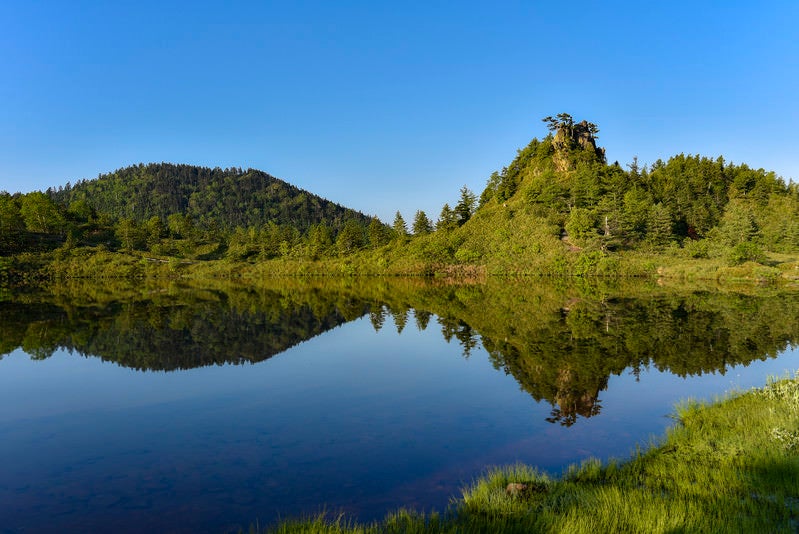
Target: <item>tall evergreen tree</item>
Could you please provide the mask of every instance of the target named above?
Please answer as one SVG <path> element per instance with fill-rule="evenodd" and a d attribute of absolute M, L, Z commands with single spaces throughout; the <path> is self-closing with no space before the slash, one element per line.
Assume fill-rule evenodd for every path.
<path fill-rule="evenodd" d="M 421 210 L 417 210 L 414 218 L 413 227 L 413 232 L 416 236 L 430 233 L 433 229 L 433 225 L 432 223 L 424 211 Z"/>
<path fill-rule="evenodd" d="M 393 228 L 395 235 L 400 238 L 407 237 L 408 233 L 407 225 L 404 219 L 399 211 L 397 211 L 394 220 L 393 224 Z"/>
<path fill-rule="evenodd" d="M 356 220 L 350 218 L 344 225 L 337 237 L 336 243 L 338 250 L 341 255 L 345 255 L 353 253 L 363 247 L 364 243 L 364 230 L 360 223 Z"/>
<path fill-rule="evenodd" d="M 727 246 L 734 246 L 752 239 L 757 234 L 757 228 L 752 210 L 750 206 L 746 201 L 739 199 L 734 199 L 728 203 L 718 228 L 720 238 Z"/>
<path fill-rule="evenodd" d="M 333 238 L 332 229 L 322 222 L 311 226 L 306 236 L 308 247 L 308 251 L 310 256 L 315 259 L 322 255 L 326 254 L 330 249 L 333 243 Z"/>
<path fill-rule="evenodd" d="M 650 208 L 647 223 L 646 240 L 652 244 L 658 246 L 666 245 L 673 237 L 673 224 L 670 210 L 660 202 Z"/>
<path fill-rule="evenodd" d="M 457 223 L 460 227 L 469 220 L 473 214 L 476 206 L 476 195 L 465 185 L 460 190 L 460 199 L 454 210 Z"/>
<path fill-rule="evenodd" d="M 436 224 L 436 230 L 442 230 L 446 231 L 451 230 L 457 226 L 457 219 L 455 214 L 447 202 L 442 208 L 439 218 Z"/>
<path fill-rule="evenodd" d="M 373 249 L 385 245 L 389 240 L 389 236 L 387 234 L 387 228 L 377 217 L 373 217 L 368 227 L 367 231 L 370 245 Z"/>

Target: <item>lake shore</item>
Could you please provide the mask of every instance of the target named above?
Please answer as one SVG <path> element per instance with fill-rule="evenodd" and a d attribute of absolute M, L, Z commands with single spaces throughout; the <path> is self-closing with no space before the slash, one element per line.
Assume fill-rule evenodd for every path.
<path fill-rule="evenodd" d="M 388 247 L 360 252 L 351 256 L 313 259 L 301 258 L 280 258 L 258 261 L 233 261 L 225 259 L 192 259 L 156 255 L 140 252 L 115 252 L 87 247 L 52 253 L 28 253 L 0 259 L 0 281 L 30 281 L 86 279 L 227 279 L 256 280 L 273 277 L 424 277 L 457 280 L 463 282 L 480 282 L 488 277 L 529 276 L 555 277 L 647 279 L 669 281 L 774 284 L 795 288 L 799 282 L 799 255 L 770 253 L 759 262 L 750 261 L 734 264 L 720 258 L 688 258 L 666 253 L 626 252 L 622 253 L 570 252 L 550 257 L 545 255 L 522 256 L 512 259 L 488 258 L 483 262 L 467 263 L 427 260 L 407 255 L 400 250 Z"/>
<path fill-rule="evenodd" d="M 464 490 L 446 512 L 426 514 L 401 510 L 376 523 L 360 524 L 332 515 L 283 523 L 266 531 L 283 534 L 311 532 L 335 533 L 534 532 L 794 532 L 799 526 L 799 373 L 792 378 L 770 379 L 764 388 L 733 392 L 713 403 L 682 402 L 673 414 L 676 422 L 663 437 L 625 461 L 601 462 L 589 459 L 555 479 L 523 464 L 492 469 Z"/>

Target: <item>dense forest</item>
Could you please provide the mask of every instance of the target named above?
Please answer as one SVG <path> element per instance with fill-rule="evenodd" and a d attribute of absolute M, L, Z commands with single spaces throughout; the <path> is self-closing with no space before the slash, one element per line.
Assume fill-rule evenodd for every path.
<path fill-rule="evenodd" d="M 799 187 L 770 172 L 703 156 L 682 154 L 647 165 L 607 163 L 605 150 L 597 145 L 599 127 L 587 121 L 576 122 L 569 114 L 543 119 L 549 133 L 542 139 L 534 138 L 507 166 L 491 174 L 481 195 L 462 186 L 456 202 L 444 204 L 436 221 L 419 209 L 409 221 L 398 211 L 391 225 L 329 202 L 254 169 L 214 169 L 168 164 L 138 165 L 43 193 L 0 194 L 0 274 L 32 270 L 51 276 L 92 276 L 82 266 L 91 254 L 119 254 L 165 262 L 217 263 L 213 272 L 244 272 L 271 259 L 272 271 L 362 274 L 428 274 L 452 272 L 453 267 L 470 266 L 491 274 L 648 275 L 668 273 L 670 258 L 706 266 L 703 276 L 718 277 L 721 269 L 742 265 L 757 278 L 793 277 L 799 265 Z"/>
<path fill-rule="evenodd" d="M 199 229 L 206 230 L 261 227 L 269 223 L 291 226 L 304 233 L 314 224 L 325 223 L 337 231 L 348 218 L 368 222 L 368 218 L 361 214 L 321 198 L 258 170 L 234 168 L 224 169 L 162 163 L 127 167 L 108 174 L 101 175 L 95 180 L 83 180 L 47 193 L 58 204 L 69 207 L 81 201 L 89 205 L 94 211 L 105 215 L 114 221 L 130 219 L 140 224 L 155 218 L 165 222 L 172 216 L 181 215 Z"/>
<path fill-rule="evenodd" d="M 91 180 L 84 180 L 48 191 L 12 195 L 5 193 L 0 194 L 0 252 L 47 251 L 58 247 L 95 246 L 124 251 L 149 251 L 159 254 L 183 257 L 230 258 L 241 259 L 259 255 L 263 258 L 277 256 L 287 246 L 294 246 L 302 235 L 314 235 L 322 245 L 331 244 L 337 235 L 350 226 L 367 227 L 372 218 L 319 197 L 258 170 L 236 168 L 224 169 L 162 163 L 127 167 Z"/>

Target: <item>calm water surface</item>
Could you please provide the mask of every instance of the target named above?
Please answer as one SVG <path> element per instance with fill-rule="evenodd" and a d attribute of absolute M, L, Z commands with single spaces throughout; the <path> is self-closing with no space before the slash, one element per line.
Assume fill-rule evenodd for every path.
<path fill-rule="evenodd" d="M 321 510 L 344 511 L 363 520 L 377 519 L 399 506 L 443 510 L 451 497 L 489 465 L 525 462 L 555 474 L 587 457 L 624 457 L 669 425 L 674 403 L 688 397 L 708 399 L 730 390 L 763 385 L 767 377 L 799 368 L 799 354 L 794 349 L 799 303 L 796 297 L 715 297 L 707 294 L 657 295 L 644 298 L 511 291 L 518 300 L 498 305 L 490 289 L 381 288 L 360 299 L 357 291 L 287 289 L 246 296 L 218 290 L 201 297 L 191 290 L 165 299 L 146 297 L 73 305 L 76 297 L 0 303 L 6 354 L 0 361 L 0 511 L 3 532 L 98 531 L 225 532 Z M 380 298 L 381 292 L 405 295 L 395 301 Z M 686 342 L 699 347 L 693 355 Z"/>

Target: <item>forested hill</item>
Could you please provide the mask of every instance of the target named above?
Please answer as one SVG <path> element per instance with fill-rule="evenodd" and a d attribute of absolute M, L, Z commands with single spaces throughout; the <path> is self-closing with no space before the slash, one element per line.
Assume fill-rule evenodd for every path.
<path fill-rule="evenodd" d="M 462 193 L 463 216 L 445 227 L 451 234 L 446 242 L 436 235 L 420 243 L 446 260 L 446 254 L 461 262 L 490 264 L 495 272 L 526 270 L 534 272 L 599 273 L 604 265 L 612 272 L 617 272 L 612 253 L 630 251 L 709 259 L 736 264 L 748 261 L 768 263 L 767 253 L 796 253 L 799 249 L 799 187 L 765 170 L 706 157 L 682 154 L 641 167 L 635 160 L 624 168 L 617 162 L 608 165 L 604 151 L 596 145 L 598 127 L 586 121 L 576 122 L 566 113 L 543 119 L 551 133 L 541 140 L 533 139 L 503 170 L 493 173 L 479 199 Z"/>
<path fill-rule="evenodd" d="M 324 223 L 335 231 L 341 228 L 346 220 L 354 219 L 367 224 L 370 219 L 365 215 L 319 197 L 259 170 L 234 168 L 222 169 L 180 164 L 153 163 L 135 165 L 55 190 L 48 191 L 54 201 L 67 207 L 81 200 L 96 212 L 117 221 L 125 218 L 143 222 L 155 217 L 165 221 L 172 215 L 187 216 L 197 227 L 221 229 L 260 227 L 268 223 L 291 226 L 303 233 L 314 224 Z"/>
<path fill-rule="evenodd" d="M 599 127 L 564 113 L 543 119 L 550 133 L 519 150 L 508 166 L 492 174 L 479 197 L 464 186 L 453 209 L 445 203 L 436 222 L 417 209 L 410 229 L 398 211 L 391 226 L 311 194 L 260 171 L 165 164 L 136 165 L 53 191 L 11 195 L 0 191 L 0 274 L 39 271 L 45 276 L 90 277 L 108 270 L 99 266 L 112 254 L 138 273 L 137 253 L 146 252 L 149 258 L 191 260 L 195 270 L 206 268 L 241 273 L 242 265 L 283 258 L 287 263 L 262 268 L 321 273 L 406 274 L 471 273 L 600 276 L 645 276 L 699 271 L 702 277 L 732 276 L 799 279 L 799 186 L 768 171 L 715 158 L 681 154 L 648 165 L 608 163 L 605 151 L 597 144 Z M 226 260 L 228 264 L 198 265 L 205 260 Z M 94 254 L 98 262 L 93 268 L 86 258 Z M 33 251 L 40 256 L 20 256 Z"/>

